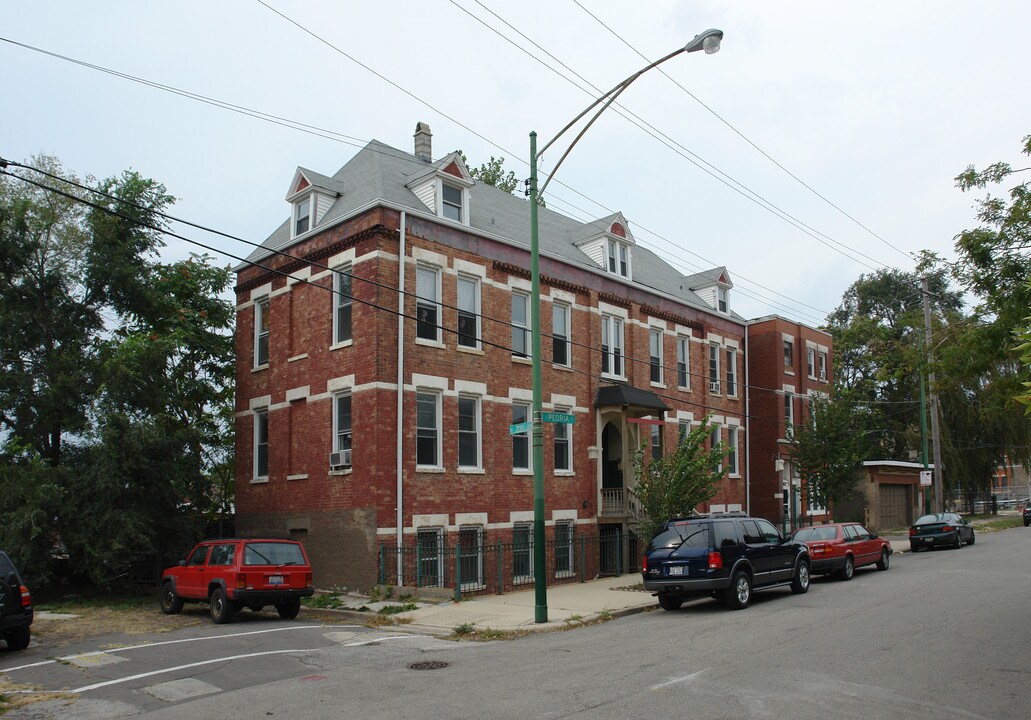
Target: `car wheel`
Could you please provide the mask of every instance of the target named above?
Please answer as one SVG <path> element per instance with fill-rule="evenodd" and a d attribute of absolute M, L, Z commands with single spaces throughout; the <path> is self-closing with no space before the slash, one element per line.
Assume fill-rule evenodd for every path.
<path fill-rule="evenodd" d="M 18 651 L 26 649 L 30 643 L 30 629 L 27 625 L 19 628 L 12 629 L 5 637 L 8 647 L 11 651 Z"/>
<path fill-rule="evenodd" d="M 744 571 L 738 571 L 732 578 L 730 586 L 724 592 L 724 600 L 727 606 L 733 610 L 745 609 L 750 603 L 752 592 L 751 577 Z"/>
<path fill-rule="evenodd" d="M 225 592 L 222 588 L 217 588 L 213 593 L 210 600 L 210 613 L 213 621 L 217 624 L 224 624 L 231 621 L 234 610 L 233 604 L 228 599 Z"/>
<path fill-rule="evenodd" d="M 953 549 L 960 549 L 962 546 L 962 542 L 960 533 L 957 529 L 954 541 L 952 545 Z"/>
<path fill-rule="evenodd" d="M 882 549 L 880 560 L 877 562 L 876 566 L 879 571 L 885 571 L 889 569 L 890 559 L 890 555 L 887 549 Z"/>
<path fill-rule="evenodd" d="M 791 583 L 791 589 L 794 594 L 803 594 L 807 592 L 809 588 L 811 580 L 809 562 L 802 561 L 799 565 L 797 572 Z"/>
<path fill-rule="evenodd" d="M 854 560 L 852 556 L 846 556 L 845 565 L 839 573 L 839 578 L 844 581 L 852 579 L 854 572 Z"/>
<path fill-rule="evenodd" d="M 160 596 L 160 607 L 163 613 L 170 615 L 177 614 L 182 610 L 184 603 L 182 599 L 177 595 L 171 582 L 167 582 L 162 585 Z"/>
<path fill-rule="evenodd" d="M 920 547 L 919 546 L 915 544 L 911 544 L 910 548 L 912 553 L 916 553 L 920 551 Z"/>
<path fill-rule="evenodd" d="M 970 538 L 968 542 L 968 545 L 973 545 L 975 542 L 975 534 L 972 529 L 971 533 Z"/>
<path fill-rule="evenodd" d="M 295 599 L 278 605 L 276 606 L 280 619 L 291 620 L 297 617 L 300 609 L 300 599 Z"/>

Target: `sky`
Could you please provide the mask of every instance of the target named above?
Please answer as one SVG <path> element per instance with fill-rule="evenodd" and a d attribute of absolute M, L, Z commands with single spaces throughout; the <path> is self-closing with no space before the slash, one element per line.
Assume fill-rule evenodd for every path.
<path fill-rule="evenodd" d="M 731 308 L 747 318 L 776 314 L 819 327 L 855 279 L 888 266 L 913 271 L 913 253 L 926 249 L 953 260 L 955 235 L 978 224 L 974 205 L 986 192 L 961 193 L 953 179 L 966 168 L 1003 161 L 1025 168 L 1021 139 L 1031 132 L 1031 93 L 1027 92 L 1031 4 L 1015 0 L 868 0 L 858 3 L 799 0 L 656 2 L 559 0 L 506 3 L 490 0 L 363 1 L 235 0 L 173 2 L 0 0 L 0 157 L 21 162 L 41 153 L 56 155 L 68 172 L 104 178 L 131 168 L 162 183 L 177 200 L 173 215 L 255 242 L 262 242 L 290 213 L 285 197 L 297 165 L 331 176 L 372 138 L 410 152 L 417 121 L 431 125 L 434 159 L 461 148 L 473 167 L 499 156 L 521 178 L 528 177 L 529 131 L 537 131 L 542 146 L 601 93 L 711 27 L 726 33 L 718 54 L 683 53 L 639 78 L 580 140 L 547 189 L 547 207 L 585 221 L 622 211 L 637 239 L 686 274 L 725 265 L 734 283 Z M 236 264 L 252 247 L 191 228 L 176 227 L 185 237 L 216 247 L 218 264 Z M 161 253 L 171 262 L 203 249 L 171 238 Z M 182 92 L 279 118 L 273 122 L 192 99 Z M 560 142 L 542 158 L 542 171 L 550 171 L 565 147 Z M 135 77 L 136 82 L 84 64 Z"/>

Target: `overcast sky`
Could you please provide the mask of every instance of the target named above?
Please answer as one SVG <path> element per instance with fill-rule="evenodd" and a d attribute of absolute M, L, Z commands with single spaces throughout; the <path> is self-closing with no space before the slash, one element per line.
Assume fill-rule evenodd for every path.
<path fill-rule="evenodd" d="M 681 55 L 639 79 L 618 101 L 648 132 L 611 109 L 585 135 L 548 188 L 548 207 L 586 221 L 622 210 L 637 238 L 687 273 L 725 264 L 734 282 L 733 308 L 748 318 L 775 313 L 818 326 L 859 276 L 885 266 L 913 269 L 910 253 L 929 248 L 951 259 L 955 234 L 976 224 L 972 205 L 984 193 L 960 193 L 953 178 L 967 166 L 1005 160 L 1024 168 L 1020 140 L 1030 132 L 1031 3 L 1024 1 L 753 1 L 693 2 L 430 0 L 415 2 L 252 0 L 152 2 L 0 0 L 0 37 L 104 68 L 321 129 L 308 133 L 224 109 L 0 41 L 0 157 L 21 161 L 41 152 L 57 155 L 74 174 L 108 177 L 130 167 L 161 182 L 178 198 L 173 214 L 260 243 L 289 215 L 284 196 L 298 164 L 331 175 L 371 138 L 410 152 L 417 121 L 432 126 L 434 158 L 462 148 L 474 166 L 500 155 L 518 176 L 527 177 L 528 132 L 535 129 L 544 143 L 593 100 L 599 91 L 579 89 L 558 74 L 608 90 L 650 60 L 667 54 L 710 26 L 724 30 L 719 53 Z M 225 250 L 227 264 L 249 253 L 250 247 L 186 228 L 182 234 Z M 196 248 L 171 240 L 164 255 L 175 260 Z M 562 153 L 553 150 L 543 160 L 547 171 Z"/>

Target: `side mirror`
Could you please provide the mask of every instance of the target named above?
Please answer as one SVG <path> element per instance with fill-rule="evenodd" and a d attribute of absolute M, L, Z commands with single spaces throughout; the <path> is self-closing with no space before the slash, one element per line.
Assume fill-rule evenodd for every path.
<path fill-rule="evenodd" d="M 185 559 L 178 561 L 178 566 L 181 567 L 185 567 L 186 565 L 186 561 Z"/>
<path fill-rule="evenodd" d="M 869 537 L 869 539 L 873 540 L 879 538 L 879 534 L 877 533 L 871 533 Z"/>

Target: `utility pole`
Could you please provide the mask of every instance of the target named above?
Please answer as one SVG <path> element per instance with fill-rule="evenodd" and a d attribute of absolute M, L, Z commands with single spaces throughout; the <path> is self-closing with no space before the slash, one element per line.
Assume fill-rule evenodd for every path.
<path fill-rule="evenodd" d="M 936 390 L 932 338 L 932 332 L 929 284 L 929 279 L 926 275 L 921 278 L 923 309 L 925 328 L 925 344 L 927 353 L 928 371 L 928 378 L 931 412 L 930 416 L 934 467 L 933 473 L 934 493 L 934 513 L 940 513 L 944 511 L 944 504 L 942 478 L 941 447 L 940 443 L 938 398 Z"/>

